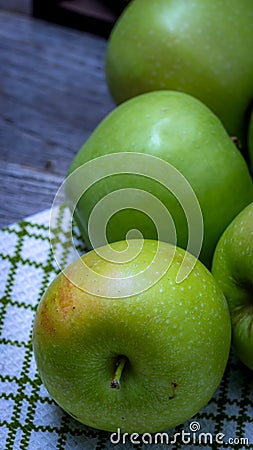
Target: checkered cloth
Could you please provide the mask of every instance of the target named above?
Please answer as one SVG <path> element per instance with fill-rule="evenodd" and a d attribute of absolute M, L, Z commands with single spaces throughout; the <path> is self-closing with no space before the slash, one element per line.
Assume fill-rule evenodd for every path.
<path fill-rule="evenodd" d="M 164 449 L 195 448 L 200 439 L 201 444 L 197 448 L 210 449 L 214 448 L 223 449 L 228 448 L 253 449 L 253 373 L 240 364 L 232 352 L 222 382 L 211 400 L 195 417 L 178 427 L 167 432 L 169 439 L 177 441 L 169 446 L 163 441 L 151 441 L 152 436 L 140 436 L 138 445 L 131 443 L 131 436 L 125 437 L 125 443 L 121 440 L 117 445 L 112 443 L 110 433 L 103 432 L 81 425 L 61 410 L 50 397 L 41 383 L 34 361 L 32 347 L 32 328 L 35 311 L 43 292 L 58 272 L 50 244 L 48 229 L 50 211 L 45 211 L 6 228 L 0 232 L 0 369 L 0 449 L 12 450 L 67 449 L 73 450 L 122 448 L 127 449 L 143 449 L 147 448 Z M 58 235 L 58 249 L 63 259 L 62 263 L 68 263 L 70 258 L 68 244 L 64 230 L 64 222 L 68 213 L 66 208 L 58 208 L 56 216 L 55 231 Z M 76 230 L 76 239 L 80 238 Z M 201 441 L 199 433 L 203 433 Z M 218 442 L 214 442 L 218 434 Z M 179 433 L 176 438 L 174 433 Z"/>

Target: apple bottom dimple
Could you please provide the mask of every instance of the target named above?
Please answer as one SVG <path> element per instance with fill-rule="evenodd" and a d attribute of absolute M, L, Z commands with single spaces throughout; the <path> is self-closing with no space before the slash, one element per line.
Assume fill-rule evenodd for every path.
<path fill-rule="evenodd" d="M 178 323 L 186 305 L 182 305 L 177 315 L 172 304 L 170 315 L 156 302 L 156 318 L 150 318 L 150 314 L 138 312 L 139 319 L 134 327 L 131 322 L 131 316 L 126 305 L 121 317 L 115 313 L 102 333 L 100 320 L 104 317 L 96 317 L 81 337 L 69 336 L 68 346 L 63 351 L 56 342 L 43 362 L 43 369 L 48 373 L 44 381 L 49 392 L 56 401 L 76 419 L 92 427 L 113 431 L 119 427 L 123 431 L 151 432 L 167 428 L 178 424 L 194 415 L 210 398 L 220 381 L 224 368 L 228 343 L 220 340 L 222 336 L 222 324 L 217 327 L 213 336 L 207 335 L 206 326 L 216 326 L 202 317 L 207 308 L 198 306 L 199 319 L 192 326 L 190 319 L 184 318 Z M 120 390 L 110 388 L 110 383 L 114 373 L 117 357 L 122 354 L 127 356 L 128 361 L 123 371 Z M 162 336 L 150 330 L 150 322 L 155 322 L 166 329 Z M 201 318 L 205 325 L 200 325 Z M 140 333 L 141 323 L 143 331 Z M 184 353 L 187 345 L 187 354 Z M 144 311 L 148 306 L 144 305 Z M 165 334 L 168 329 L 169 335 Z"/>
<path fill-rule="evenodd" d="M 134 432 L 153 432 L 163 430 L 179 424 L 190 418 L 202 408 L 210 399 L 220 381 L 220 377 L 214 377 L 212 369 L 208 365 L 210 379 L 206 376 L 200 379 L 197 374 L 198 367 L 194 364 L 182 371 L 181 376 L 173 377 L 168 376 L 148 383 L 144 382 L 145 373 L 138 375 L 131 373 L 131 369 L 127 370 L 123 378 L 120 390 L 113 390 L 109 393 L 110 380 L 99 385 L 91 386 L 83 392 L 79 377 L 75 379 L 64 380 L 60 377 L 53 379 L 57 384 L 57 391 L 61 385 L 61 398 L 53 392 L 53 388 L 47 384 L 48 389 L 59 404 L 64 409 L 76 419 L 89 426 L 109 431 L 113 431 L 119 428 L 123 431 Z M 204 358 L 202 364 L 207 362 Z"/>

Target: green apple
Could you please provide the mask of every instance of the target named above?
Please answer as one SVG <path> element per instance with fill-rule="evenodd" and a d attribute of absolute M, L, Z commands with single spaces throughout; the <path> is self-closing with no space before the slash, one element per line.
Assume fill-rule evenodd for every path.
<path fill-rule="evenodd" d="M 253 371 L 253 203 L 251 203 L 235 218 L 227 228 L 221 237 L 215 251 L 212 267 L 213 274 L 224 293 L 227 299 L 231 315 L 232 323 L 232 341 L 235 351 L 240 359 Z"/>
<path fill-rule="evenodd" d="M 253 172 L 253 108 L 252 110 L 249 123 L 248 134 L 248 140 L 249 158 L 249 162 L 252 174 Z"/>
<path fill-rule="evenodd" d="M 188 224 L 190 211 L 195 211 L 196 202 L 186 185 L 187 181 L 196 195 L 203 215 L 204 227 L 204 237 L 200 259 L 210 268 L 214 249 L 221 234 L 237 213 L 253 200 L 253 186 L 246 162 L 226 132 L 219 119 L 200 101 L 184 93 L 169 91 L 157 91 L 138 96 L 122 104 L 113 110 L 99 125 L 84 144 L 72 162 L 69 173 L 76 173 L 75 180 L 71 178 L 67 184 L 66 195 L 69 204 L 76 202 L 77 193 L 91 176 L 90 172 L 97 174 L 98 182 L 91 185 L 78 202 L 75 211 L 75 217 L 88 248 L 96 247 L 124 239 L 129 230 L 138 229 L 144 238 L 161 240 L 174 243 L 186 249 L 191 232 L 200 236 L 202 230 L 195 225 L 189 229 Z M 108 221 L 105 225 L 107 240 L 97 241 L 95 245 L 91 245 L 89 237 L 89 222 L 93 209 L 97 211 L 97 218 L 92 227 L 93 233 L 103 221 L 105 207 L 102 202 L 104 198 L 110 199 L 113 204 L 108 209 Z M 91 160 L 107 155 L 121 154 L 124 158 L 124 152 L 130 153 L 131 158 L 126 161 L 124 174 L 113 158 L 108 160 L 111 165 L 110 172 L 106 165 L 102 169 L 98 162 L 84 174 L 76 170 Z M 174 241 L 174 235 L 164 221 L 164 228 L 162 236 L 157 236 L 156 223 L 161 215 L 157 205 L 152 206 L 151 196 L 156 197 L 171 215 L 176 228 L 177 242 Z M 171 184 L 170 190 L 161 185 L 159 176 L 163 171 Z M 176 179 L 169 164 L 176 168 L 186 181 Z M 154 176 L 155 158 L 159 158 L 161 163 Z M 127 189 L 135 190 L 127 202 Z M 118 191 L 118 198 L 109 195 Z M 146 155 L 142 161 L 139 157 L 140 154 Z M 147 191 L 149 196 L 140 196 Z M 162 162 L 167 163 L 167 168 L 163 166 Z"/>
<path fill-rule="evenodd" d="M 253 34 L 253 0 L 158 0 L 154 1 L 134 0 L 126 9 L 116 23 L 111 33 L 107 49 L 105 67 L 108 85 L 112 95 L 117 103 L 144 92 L 162 89 L 169 89 L 183 91 L 200 99 L 219 117 L 230 135 L 235 136 L 245 145 L 246 137 L 246 116 L 248 107 L 253 97 L 253 54 L 252 50 Z"/>
<path fill-rule="evenodd" d="M 200 410 L 210 399 L 221 381 L 228 358 L 231 340 L 231 321 L 226 299 L 212 275 L 205 266 L 188 253 L 167 243 L 149 240 L 131 240 L 138 250 L 136 256 L 125 262 L 111 262 L 109 257 L 111 250 L 118 255 L 126 250 L 126 241 L 117 242 L 86 254 L 69 265 L 52 283 L 44 294 L 38 307 L 34 324 L 33 345 L 37 366 L 43 383 L 52 397 L 62 408 L 79 421 L 89 426 L 102 430 L 143 433 L 168 429 L 187 420 Z M 193 268 L 181 283 L 177 283 L 177 274 L 182 262 Z M 142 287 L 134 293 L 132 289 L 136 276 L 142 279 Z M 158 279 L 150 285 L 150 273 Z M 164 260 L 168 267 L 164 270 Z"/>

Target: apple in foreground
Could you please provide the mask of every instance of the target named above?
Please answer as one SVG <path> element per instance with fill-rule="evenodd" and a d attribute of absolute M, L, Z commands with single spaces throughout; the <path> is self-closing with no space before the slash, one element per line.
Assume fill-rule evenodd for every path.
<path fill-rule="evenodd" d="M 212 272 L 227 299 L 231 315 L 232 325 L 232 344 L 237 355 L 243 363 L 253 370 L 253 203 L 251 203 L 235 218 L 227 228 L 220 239 L 215 252 L 212 267 Z"/>
<path fill-rule="evenodd" d="M 155 225 L 159 218 L 155 204 L 152 211 L 151 196 L 140 196 L 146 191 L 161 202 L 171 214 L 176 229 L 178 246 L 187 249 L 189 235 L 194 229 L 188 230 L 188 221 L 182 204 L 186 205 L 193 210 L 194 206 L 185 182 L 179 186 L 178 178 L 168 189 L 161 185 L 159 177 L 164 170 L 163 161 L 172 165 L 187 180 L 194 192 L 200 205 L 204 223 L 204 236 L 200 259 L 210 269 L 214 250 L 220 236 L 230 222 L 245 206 L 253 201 L 253 185 L 246 162 L 226 132 L 219 119 L 200 101 L 186 94 L 172 91 L 158 91 L 138 96 L 118 106 L 100 123 L 76 155 L 69 170 L 69 175 L 88 162 L 104 155 L 116 154 L 131 153 L 131 160 L 126 162 L 123 173 L 113 158 L 109 158 L 102 168 L 97 164 L 85 174 L 76 172 L 75 181 L 71 177 L 67 183 L 66 196 L 69 204 L 75 203 L 76 194 L 84 186 L 92 171 L 98 180 L 81 197 L 75 209 L 75 218 L 84 239 L 89 249 L 105 245 L 104 240 L 91 246 L 89 232 L 89 220 L 93 210 L 98 211 L 95 226 L 103 222 L 102 200 L 107 198 L 116 204 L 106 226 L 107 242 L 115 242 L 124 239 L 129 229 L 138 229 L 146 239 L 157 239 L 173 243 L 169 230 L 165 230 L 162 238 L 156 234 L 157 230 Z M 161 165 L 153 177 L 154 159 L 137 159 L 139 153 L 161 159 Z M 128 188 L 139 189 L 131 197 L 129 203 L 123 207 Z M 167 181 L 172 183 L 175 174 L 167 166 Z M 119 191 L 118 198 L 108 194 Z M 180 197 L 175 196 L 176 190 L 180 190 Z M 149 216 L 142 211 L 146 209 L 150 212 Z"/>
<path fill-rule="evenodd" d="M 125 263 L 110 262 L 106 256 L 111 248 L 118 256 L 126 250 L 126 240 L 102 248 L 103 258 L 93 250 L 73 262 L 51 284 L 42 298 L 37 310 L 34 326 L 33 345 L 37 365 L 42 381 L 54 400 L 75 419 L 89 426 L 102 430 L 143 433 L 164 430 L 184 422 L 200 410 L 211 398 L 222 378 L 227 362 L 230 348 L 231 326 L 229 311 L 225 298 L 212 275 L 205 266 L 188 253 L 167 243 L 149 240 L 131 240 L 133 248 L 142 246 L 136 257 Z M 178 270 L 184 258 L 186 267 L 192 268 L 182 282 L 176 282 Z M 137 281 L 135 294 L 132 289 L 136 275 L 141 278 L 141 290 Z M 156 282 L 148 283 L 153 273 L 157 278 Z M 168 267 L 164 270 L 164 261 Z M 145 274 L 149 270 L 149 279 Z"/>
<path fill-rule="evenodd" d="M 108 85 L 115 102 L 119 103 L 139 94 L 160 89 L 171 89 L 188 93 L 204 102 L 221 120 L 230 135 L 238 138 L 244 146 L 246 145 L 248 108 L 253 98 L 253 54 L 252 50 L 253 32 L 253 0 L 159 0 L 153 1 L 135 0 L 127 7 L 114 26 L 108 43 L 105 65 Z"/>

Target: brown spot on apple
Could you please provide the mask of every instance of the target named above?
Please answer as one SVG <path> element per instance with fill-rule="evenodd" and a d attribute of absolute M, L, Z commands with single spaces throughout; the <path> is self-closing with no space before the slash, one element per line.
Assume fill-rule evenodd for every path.
<path fill-rule="evenodd" d="M 232 141 L 238 149 L 240 151 L 242 150 L 242 146 L 240 141 L 237 136 L 231 136 L 231 139 Z"/>
<path fill-rule="evenodd" d="M 169 400 L 173 400 L 171 399 L 175 398 L 176 394 L 176 389 L 178 386 L 178 384 L 176 382 L 172 381 L 171 384 L 172 391 L 170 395 L 169 396 Z"/>
<path fill-rule="evenodd" d="M 69 279 L 68 277 L 64 277 L 59 285 L 58 296 L 57 301 L 58 299 L 58 302 L 59 310 L 64 317 L 67 317 L 75 308 L 74 301 L 75 303 L 75 293 L 72 289 L 76 290 L 77 289 Z"/>
<path fill-rule="evenodd" d="M 48 334 L 52 336 L 54 335 L 56 331 L 54 323 L 52 316 L 50 312 L 49 304 L 46 302 L 41 305 L 41 306 L 39 310 L 39 314 L 40 328 L 46 332 Z M 55 301 L 55 294 L 52 295 L 52 300 Z"/>

